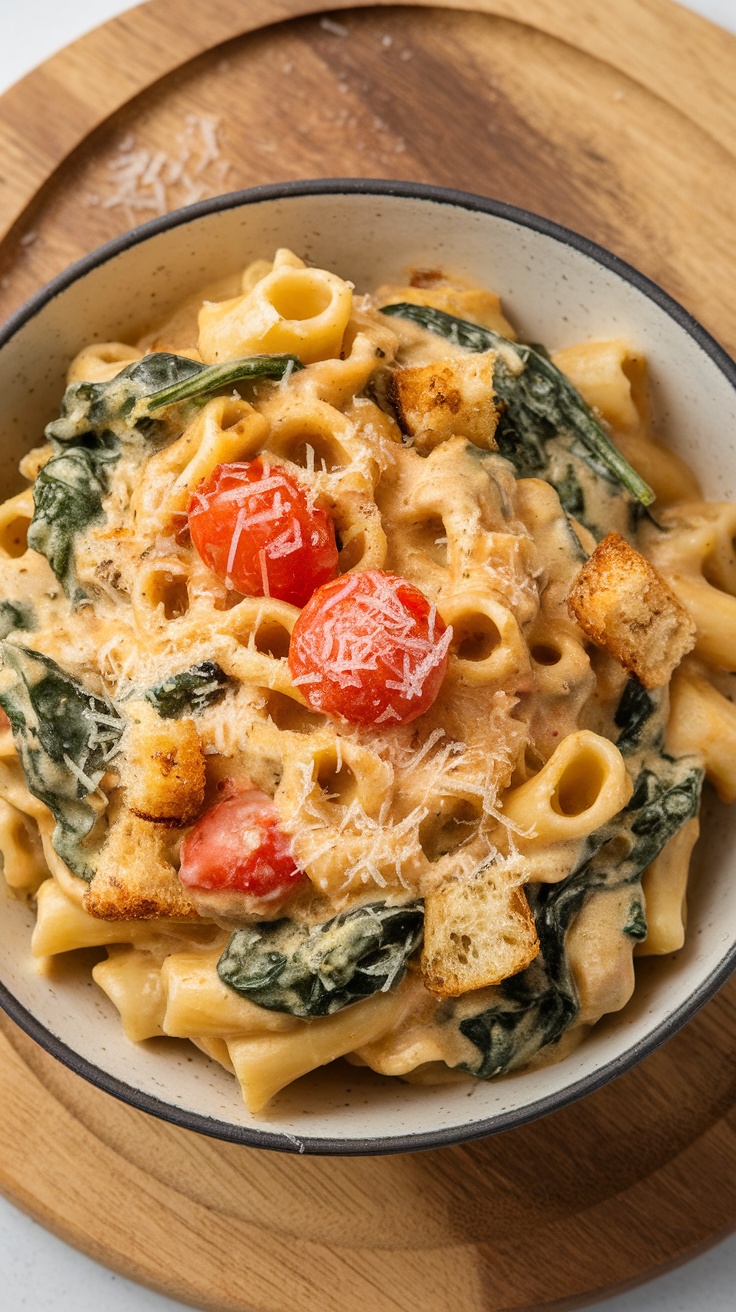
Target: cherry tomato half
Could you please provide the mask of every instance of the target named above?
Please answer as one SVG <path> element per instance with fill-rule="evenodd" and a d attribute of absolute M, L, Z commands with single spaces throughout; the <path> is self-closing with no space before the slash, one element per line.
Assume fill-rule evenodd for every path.
<path fill-rule="evenodd" d="M 269 796 L 255 789 L 236 791 L 231 787 L 226 796 L 203 814 L 182 842 L 179 878 L 185 886 L 196 890 L 237 891 L 257 897 L 278 899 L 290 893 L 306 876 L 293 860 L 288 836 L 280 829 L 278 812 Z"/>
<path fill-rule="evenodd" d="M 435 608 L 414 585 L 395 575 L 377 569 L 348 574 L 321 587 L 306 605 L 293 628 L 288 659 L 294 682 L 312 708 L 357 725 L 405 724 L 426 711 L 435 700 L 446 673 L 452 630 L 447 628 Z"/>
<path fill-rule="evenodd" d="M 195 548 L 206 565 L 232 589 L 251 596 L 268 595 L 302 607 L 318 586 L 335 576 L 338 556 L 334 526 L 326 512 L 310 504 L 306 491 L 283 466 L 269 465 L 259 458 L 253 461 L 218 465 L 191 495 L 187 511 L 189 528 Z"/>

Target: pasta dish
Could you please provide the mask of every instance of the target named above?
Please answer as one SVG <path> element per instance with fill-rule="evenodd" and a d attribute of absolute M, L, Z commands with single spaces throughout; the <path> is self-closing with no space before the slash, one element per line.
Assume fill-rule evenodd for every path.
<path fill-rule="evenodd" d="M 644 358 L 618 338 L 549 350 L 519 342 L 495 295 L 426 269 L 365 294 L 284 249 L 181 305 L 135 344 L 91 343 L 71 363 L 59 414 L 20 465 L 29 487 L 0 506 L 0 840 L 7 884 L 38 910 L 32 948 L 40 969 L 55 955 L 94 948 L 93 978 L 118 1010 L 129 1039 L 185 1038 L 234 1073 L 254 1114 L 294 1079 L 338 1058 L 419 1084 L 497 1076 L 565 1056 L 603 1015 L 621 1009 L 633 994 L 637 956 L 672 953 L 684 944 L 687 882 L 704 777 L 725 800 L 736 800 L 736 716 L 727 677 L 736 667 L 736 507 L 702 501 L 693 472 L 653 437 Z"/>

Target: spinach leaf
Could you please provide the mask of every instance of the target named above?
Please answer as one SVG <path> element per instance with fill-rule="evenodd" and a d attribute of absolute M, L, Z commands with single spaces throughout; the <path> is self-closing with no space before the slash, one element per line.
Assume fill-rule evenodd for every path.
<path fill-rule="evenodd" d="M 632 902 L 629 909 L 629 918 L 623 928 L 622 932 L 638 941 L 642 941 L 646 938 L 648 930 L 648 926 L 645 912 L 643 904 L 640 898 L 635 898 Z"/>
<path fill-rule="evenodd" d="M 571 993 L 555 986 L 546 969 L 544 960 L 538 957 L 532 965 L 500 986 L 498 1001 L 480 1012 L 460 1021 L 458 1029 L 478 1050 L 478 1059 L 460 1064 L 460 1068 L 479 1078 L 490 1079 L 527 1064 L 541 1048 L 555 1041 L 573 1021 L 577 1012 L 577 1002 Z"/>
<path fill-rule="evenodd" d="M 86 799 L 97 787 L 120 740 L 125 723 L 112 705 L 82 686 L 49 657 L 3 640 L 0 649 L 4 669 L 0 681 L 0 704 L 8 716 L 29 791 L 50 809 L 56 823 L 52 838 L 53 847 L 74 873 L 89 882 L 94 873 L 87 860 L 101 837 L 98 812 Z"/>
<path fill-rule="evenodd" d="M 223 697 L 231 681 L 229 677 L 216 662 L 206 661 L 171 676 L 146 691 L 145 697 L 163 719 L 178 718 L 186 714 L 195 716 L 200 714 Z"/>
<path fill-rule="evenodd" d="M 152 418 L 153 413 L 194 400 L 198 401 L 239 381 L 250 381 L 260 378 L 277 379 L 304 367 L 295 355 L 262 355 L 237 359 L 213 366 L 207 366 L 182 356 L 162 352 L 150 354 L 127 366 L 108 382 L 77 382 L 67 388 L 62 401 L 60 418 L 46 426 L 46 436 L 50 441 L 65 444 L 81 442 L 87 446 L 91 437 L 110 445 L 111 438 L 123 443 L 135 439 L 155 440 L 169 437 L 166 420 Z M 182 428 L 192 412 L 188 406 L 186 412 L 171 418 Z"/>
<path fill-rule="evenodd" d="M 586 506 L 585 479 L 580 470 L 580 464 L 613 487 L 625 490 L 645 507 L 655 499 L 653 491 L 622 456 L 576 389 L 541 349 L 506 339 L 492 330 L 468 322 L 431 307 L 400 303 L 382 307 L 383 314 L 407 319 L 472 352 L 497 351 L 494 367 L 494 388 L 503 405 L 496 436 L 500 452 L 513 463 L 521 477 L 543 477 L 557 489 L 563 507 L 599 535 L 606 531 L 603 523 L 597 523 L 594 508 Z"/>
<path fill-rule="evenodd" d="M 662 706 L 662 694 L 660 690 L 652 692 L 647 691 L 635 676 L 628 679 L 614 716 L 614 723 L 621 731 L 616 744 L 623 755 L 628 755 L 643 747 L 660 747 L 664 734 L 664 722 L 661 714 Z"/>
<path fill-rule="evenodd" d="M 73 383 L 65 390 L 59 418 L 48 424 L 45 433 L 55 452 L 40 472 L 34 485 L 34 513 L 28 533 L 29 547 L 45 555 L 73 604 L 84 602 L 86 596 L 77 579 L 74 562 L 74 546 L 77 535 L 104 518 L 103 499 L 109 490 L 109 471 L 124 449 L 141 458 L 177 437 L 205 396 L 241 380 L 281 377 L 303 367 L 296 355 L 254 356 L 211 367 L 170 353 L 154 353 L 130 364 L 109 381 Z"/>
<path fill-rule="evenodd" d="M 150 417 L 144 405 L 140 415 L 137 407 L 151 395 L 181 383 L 202 372 L 205 367 L 195 361 L 168 353 L 154 353 L 130 364 L 108 381 L 74 383 L 67 387 L 61 403 L 60 417 L 47 425 L 45 432 L 47 439 L 60 449 L 73 445 L 94 449 L 101 447 L 119 455 L 120 443 L 147 441 L 168 437 L 166 425 Z"/>
<path fill-rule="evenodd" d="M 35 615 L 30 605 L 26 602 L 5 600 L 0 602 L 0 639 L 6 638 L 8 634 L 16 630 L 32 630 L 36 624 Z"/>
<path fill-rule="evenodd" d="M 145 449 L 148 443 L 158 444 L 168 439 L 169 426 L 146 415 L 134 419 L 133 408 L 148 392 L 179 380 L 202 368 L 194 362 L 168 354 L 156 354 L 133 363 L 108 382 L 71 384 L 65 391 L 59 418 L 46 425 L 45 435 L 55 452 L 42 468 L 33 486 L 34 513 L 28 533 L 28 546 L 44 555 L 73 605 L 81 604 L 87 597 L 78 580 L 74 560 L 75 539 L 93 523 L 104 521 L 103 499 L 109 490 L 110 469 L 119 459 L 124 445 Z"/>
<path fill-rule="evenodd" d="M 93 523 L 103 520 L 102 499 L 108 490 L 107 465 L 118 456 L 107 449 L 96 450 L 72 446 L 51 457 L 39 473 L 33 487 L 34 511 L 27 537 L 29 547 L 46 556 L 52 569 L 73 604 L 83 601 L 86 596 L 77 579 L 73 552 L 75 536 Z"/>
<path fill-rule="evenodd" d="M 250 381 L 260 379 L 281 379 L 304 367 L 298 356 L 291 354 L 276 354 L 246 357 L 211 366 L 197 366 L 200 371 L 181 381 L 167 385 L 146 397 L 146 409 L 151 412 L 194 398 L 198 399 L 241 381 Z"/>
<path fill-rule="evenodd" d="M 327 1016 L 376 992 L 388 990 L 402 975 L 407 961 L 420 944 L 423 931 L 423 903 L 392 907 L 380 902 L 349 909 L 323 924 L 311 927 L 285 919 L 235 930 L 218 964 L 218 975 L 225 984 L 261 1007 L 304 1017 Z"/>
<path fill-rule="evenodd" d="M 704 771 L 694 757 L 675 759 L 653 752 L 644 757 L 628 807 L 589 837 L 576 870 L 557 885 L 529 885 L 526 890 L 534 915 L 540 942 L 540 954 L 529 968 L 494 989 L 492 1001 L 474 1016 L 465 1015 L 466 1003 L 454 1008 L 459 1030 L 477 1049 L 478 1058 L 461 1064 L 463 1069 L 484 1079 L 527 1064 L 542 1048 L 558 1039 L 579 1012 L 575 987 L 567 961 L 565 941 L 568 928 L 589 897 L 597 891 L 631 885 L 633 898 L 642 907 L 640 877 L 681 825 L 698 811 Z M 632 917 L 624 932 L 639 938 L 647 932 L 642 910 L 641 918 Z"/>

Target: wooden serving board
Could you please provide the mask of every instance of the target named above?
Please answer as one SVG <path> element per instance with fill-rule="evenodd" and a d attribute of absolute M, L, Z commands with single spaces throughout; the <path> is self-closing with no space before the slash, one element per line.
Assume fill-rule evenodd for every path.
<path fill-rule="evenodd" d="M 731 219 L 736 209 L 736 40 L 666 0 L 621 0 L 602 9 L 596 0 L 434 0 L 397 6 L 336 3 L 325 13 L 315 0 L 152 0 L 74 43 L 0 98 L 0 316 L 8 313 L 72 260 L 136 223 L 200 196 L 286 178 L 357 175 L 433 181 L 521 204 L 587 234 L 637 265 L 682 301 L 733 352 L 736 348 L 736 250 Z M 736 1224 L 736 980 L 677 1036 L 632 1072 L 587 1099 L 532 1126 L 464 1147 L 384 1159 L 304 1159 L 221 1144 L 151 1119 L 91 1087 L 50 1058 L 6 1019 L 0 1021 L 0 1189 L 63 1238 L 123 1273 L 197 1306 L 245 1312 L 389 1310 L 479 1312 L 573 1306 L 651 1276 L 713 1242 Z"/>

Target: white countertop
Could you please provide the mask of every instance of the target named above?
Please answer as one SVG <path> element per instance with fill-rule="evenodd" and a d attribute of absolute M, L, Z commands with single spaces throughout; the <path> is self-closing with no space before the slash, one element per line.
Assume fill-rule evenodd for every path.
<path fill-rule="evenodd" d="M 2 1278 L 2 1307 L 10 1312 L 26 1308 L 38 1312 L 115 1312 L 185 1312 L 184 1305 L 159 1295 L 115 1275 L 53 1237 L 0 1197 L 0 1274 Z M 27 0 L 0 0 L 0 93 L 36 65 L 91 28 L 134 5 L 130 0 Z M 736 1300 L 736 1233 L 690 1263 L 638 1289 L 605 1302 L 606 1312 L 733 1312 Z M 688 7 L 736 33 L 736 0 L 685 0 Z"/>

